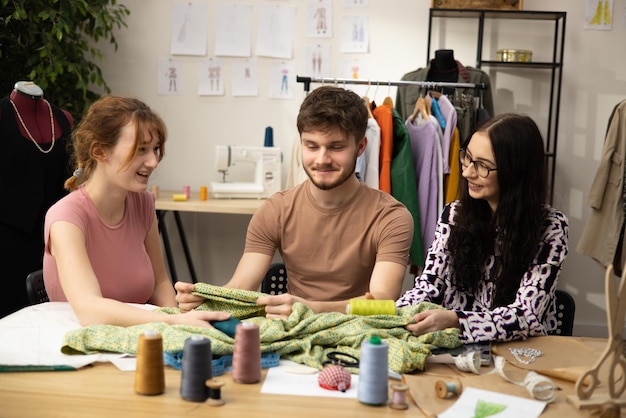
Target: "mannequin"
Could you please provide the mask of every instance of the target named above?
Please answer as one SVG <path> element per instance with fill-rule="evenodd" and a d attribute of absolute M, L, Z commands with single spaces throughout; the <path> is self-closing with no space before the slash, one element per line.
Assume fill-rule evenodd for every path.
<path fill-rule="evenodd" d="M 459 73 L 458 64 L 455 59 L 453 50 L 437 50 L 435 53 L 435 57 L 431 60 L 427 78 L 428 81 L 451 82 L 458 82 Z"/>
<path fill-rule="evenodd" d="M 63 187 L 64 181 L 70 176 L 69 157 L 65 149 L 71 133 L 73 120 L 70 114 L 47 101 L 44 97 L 42 89 L 31 81 L 18 81 L 9 96 L 0 99 L 0 193 L 3 197 L 0 201 L 0 249 L 0 287 L 0 318 L 28 304 L 24 280 L 28 274 L 42 267 L 43 249 L 43 222 L 47 209 L 66 193 Z"/>

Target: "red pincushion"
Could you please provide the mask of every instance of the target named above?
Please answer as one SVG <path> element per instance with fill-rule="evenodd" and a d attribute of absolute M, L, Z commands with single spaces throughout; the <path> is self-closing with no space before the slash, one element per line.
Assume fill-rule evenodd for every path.
<path fill-rule="evenodd" d="M 343 392 L 350 388 L 351 379 L 351 375 L 344 367 L 337 365 L 330 365 L 321 371 L 318 377 L 319 386 L 328 390 L 339 390 Z"/>

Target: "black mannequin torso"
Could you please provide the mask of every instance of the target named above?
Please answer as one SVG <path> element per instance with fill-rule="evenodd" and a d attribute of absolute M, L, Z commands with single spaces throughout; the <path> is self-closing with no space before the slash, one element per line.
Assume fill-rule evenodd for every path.
<path fill-rule="evenodd" d="M 458 64 L 454 56 L 453 50 L 439 50 L 435 52 L 435 58 L 430 61 L 430 66 L 427 78 L 427 81 L 452 82 L 457 82 L 459 77 Z"/>

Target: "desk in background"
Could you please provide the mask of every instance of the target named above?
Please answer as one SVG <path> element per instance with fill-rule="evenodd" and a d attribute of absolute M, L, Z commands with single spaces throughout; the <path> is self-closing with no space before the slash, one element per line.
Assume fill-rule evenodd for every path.
<path fill-rule="evenodd" d="M 174 217 L 189 271 L 193 283 L 197 283 L 197 278 L 193 262 L 180 216 L 180 212 L 208 213 L 252 215 L 256 210 L 264 201 L 263 199 L 209 199 L 202 202 L 199 198 L 199 193 L 192 193 L 190 199 L 186 201 L 173 201 L 173 194 L 180 194 L 180 192 L 166 191 L 160 191 L 159 196 L 156 200 L 156 208 L 160 231 L 163 239 L 163 243 L 172 281 L 175 283 L 178 279 L 171 247 L 169 235 L 165 221 L 165 217 L 168 212 L 172 212 Z"/>

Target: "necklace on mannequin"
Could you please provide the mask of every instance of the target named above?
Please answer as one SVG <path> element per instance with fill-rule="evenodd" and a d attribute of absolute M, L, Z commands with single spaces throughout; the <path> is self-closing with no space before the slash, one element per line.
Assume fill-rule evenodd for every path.
<path fill-rule="evenodd" d="M 12 99 L 9 99 L 12 105 L 21 124 L 29 138 L 35 145 L 39 150 L 41 152 L 45 154 L 49 153 L 53 148 L 55 144 L 55 127 L 52 110 L 50 104 L 47 100 L 43 99 L 43 100 L 47 105 L 49 110 L 52 136 L 51 145 L 49 149 L 45 150 L 39 145 L 30 132 L 27 127 L 21 115 L 18 110 L 17 106 L 15 104 Z"/>

